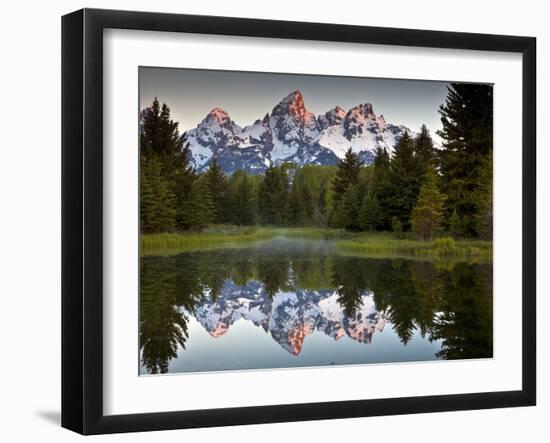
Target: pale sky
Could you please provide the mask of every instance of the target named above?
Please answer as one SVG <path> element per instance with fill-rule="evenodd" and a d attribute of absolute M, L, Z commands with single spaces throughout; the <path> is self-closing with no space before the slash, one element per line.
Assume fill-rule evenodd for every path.
<path fill-rule="evenodd" d="M 155 96 L 170 107 L 173 120 L 179 122 L 180 133 L 195 127 L 212 108 L 219 107 L 227 111 L 232 119 L 243 128 L 272 110 L 279 101 L 295 90 L 301 91 L 307 109 L 317 115 L 322 114 L 338 105 L 346 110 L 361 103 L 371 102 L 376 115 L 382 114 L 389 123 L 402 124 L 416 132 L 424 122 L 435 141 L 440 142 L 434 131 L 441 128 L 438 107 L 445 101 L 448 82 L 308 75 L 286 74 L 168 68 L 139 67 L 140 110 L 149 105 Z"/>

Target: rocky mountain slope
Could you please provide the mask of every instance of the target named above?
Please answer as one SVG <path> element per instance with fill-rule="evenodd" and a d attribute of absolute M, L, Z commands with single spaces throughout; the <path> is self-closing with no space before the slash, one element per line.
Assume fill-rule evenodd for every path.
<path fill-rule="evenodd" d="M 375 151 L 379 146 L 392 152 L 396 143 L 405 132 L 412 135 L 412 131 L 404 126 L 388 123 L 382 115 L 376 116 L 371 103 L 360 104 L 347 111 L 338 106 L 318 116 L 307 110 L 301 91 L 294 91 L 278 103 L 272 111 L 248 126 L 242 128 L 233 121 L 225 110 L 216 108 L 209 112 L 196 128 L 187 131 L 187 137 L 194 165 L 199 171 L 207 169 L 213 158 L 217 158 L 225 172 L 230 174 L 242 168 L 250 173 L 261 173 L 271 164 L 279 164 L 283 162 L 294 162 L 299 165 L 335 165 L 350 147 L 367 165 L 373 161 Z"/>

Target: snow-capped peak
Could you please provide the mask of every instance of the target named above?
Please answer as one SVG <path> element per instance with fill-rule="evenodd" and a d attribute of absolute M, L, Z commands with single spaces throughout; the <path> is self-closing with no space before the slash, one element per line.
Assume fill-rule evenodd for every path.
<path fill-rule="evenodd" d="M 318 117 L 318 122 L 321 130 L 326 128 L 330 126 L 340 124 L 346 115 L 346 111 L 342 108 L 338 106 L 326 112 L 325 114 Z"/>
<path fill-rule="evenodd" d="M 354 107 L 349 110 L 345 117 L 348 121 L 356 123 L 364 123 L 365 120 L 370 119 L 374 119 L 375 117 L 372 104 L 370 103 L 364 103 Z"/>
<path fill-rule="evenodd" d="M 208 113 L 201 123 L 203 125 L 215 124 L 221 127 L 224 127 L 231 123 L 231 120 L 227 112 L 221 108 L 214 108 Z"/>
<path fill-rule="evenodd" d="M 304 103 L 302 94 L 299 90 L 295 90 L 282 99 L 276 106 L 275 109 L 279 108 L 283 110 L 287 110 L 291 107 L 300 107 L 304 110 Z"/>
<path fill-rule="evenodd" d="M 296 90 L 291 93 L 280 101 L 274 108 L 272 112 L 272 116 L 279 116 L 289 114 L 297 121 L 303 123 L 312 117 L 314 118 L 314 115 L 306 110 L 303 97 L 300 91 Z"/>
<path fill-rule="evenodd" d="M 339 106 L 336 106 L 333 110 L 329 111 L 338 116 L 342 118 L 345 116 L 346 112 L 344 109 Z"/>
<path fill-rule="evenodd" d="M 212 158 L 217 158 L 226 173 L 232 173 L 241 169 L 253 174 L 264 172 L 268 165 L 286 162 L 293 162 L 299 165 L 313 164 L 318 165 L 336 165 L 350 147 L 367 164 L 372 163 L 376 149 L 380 147 L 385 148 L 391 153 L 396 143 L 405 132 L 412 134 L 410 130 L 404 126 L 387 123 L 383 116 L 375 116 L 372 103 L 364 102 L 346 111 L 339 105 L 318 116 L 307 110 L 303 95 L 299 90 L 295 90 L 282 99 L 273 109 L 271 113 L 266 113 L 263 118 L 259 118 L 251 125 L 242 128 L 235 123 L 224 109 L 216 107 L 209 112 L 197 127 L 188 131 L 187 135 L 194 164 L 200 170 L 207 168 Z"/>
<path fill-rule="evenodd" d="M 386 131 L 388 127 L 388 125 L 383 115 L 380 115 L 376 117 L 376 121 L 381 132 L 382 131 Z"/>
<path fill-rule="evenodd" d="M 307 111 L 306 111 L 302 95 L 299 91 L 295 91 L 292 95 L 293 95 L 293 99 L 289 106 L 289 112 L 293 115 L 298 119 L 303 120 L 305 115 Z"/>

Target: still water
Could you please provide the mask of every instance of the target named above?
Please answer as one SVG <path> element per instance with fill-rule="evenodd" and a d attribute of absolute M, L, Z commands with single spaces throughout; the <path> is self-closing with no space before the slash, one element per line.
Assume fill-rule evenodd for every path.
<path fill-rule="evenodd" d="M 400 259 L 377 259 L 340 255 L 331 241 L 277 238 L 250 247 L 223 249 L 166 256 L 148 256 L 141 259 L 140 334 L 140 374 L 146 374 L 379 363 L 492 357 L 492 265 L 461 262 L 436 262 Z"/>

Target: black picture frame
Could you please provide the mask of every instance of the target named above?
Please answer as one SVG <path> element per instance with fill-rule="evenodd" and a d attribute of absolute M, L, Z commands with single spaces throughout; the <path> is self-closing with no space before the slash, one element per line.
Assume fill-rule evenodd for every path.
<path fill-rule="evenodd" d="M 95 434 L 294 421 L 525 406 L 535 405 L 536 401 L 536 38 L 526 37 L 384 28 L 221 17 L 84 9 L 63 16 L 62 21 L 62 426 L 82 434 Z M 106 416 L 103 412 L 103 344 L 102 340 L 103 314 L 102 284 L 103 254 L 103 127 L 103 30 L 108 28 L 307 40 L 432 48 L 446 48 L 517 53 L 522 55 L 523 72 L 522 125 L 523 206 L 522 311 L 522 389 L 517 391 L 472 393 L 464 394 L 263 406 Z"/>

